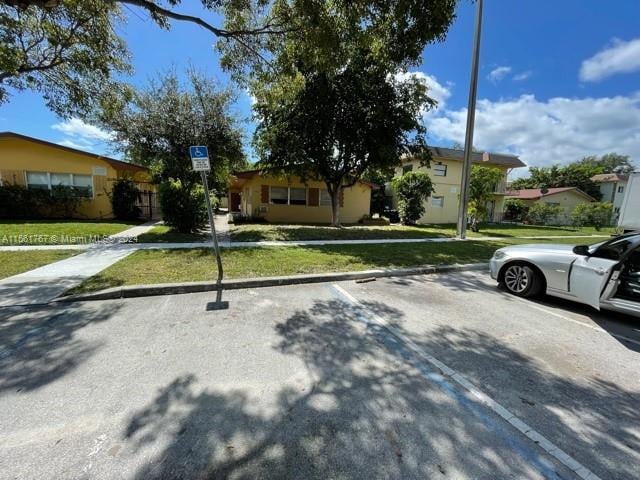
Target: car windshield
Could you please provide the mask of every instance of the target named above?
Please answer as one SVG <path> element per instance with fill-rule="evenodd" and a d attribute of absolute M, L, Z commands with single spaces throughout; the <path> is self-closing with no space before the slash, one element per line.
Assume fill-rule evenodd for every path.
<path fill-rule="evenodd" d="M 613 239 L 591 245 L 589 248 L 591 255 L 596 257 L 617 260 L 627 252 L 631 248 L 637 245 L 640 238 L 639 233 L 630 233 L 613 238 Z"/>

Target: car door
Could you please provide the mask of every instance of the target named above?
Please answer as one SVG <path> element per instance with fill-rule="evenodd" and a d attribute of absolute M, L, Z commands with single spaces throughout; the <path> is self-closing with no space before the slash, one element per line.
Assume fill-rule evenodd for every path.
<path fill-rule="evenodd" d="M 599 310 L 601 295 L 614 269 L 626 256 L 631 249 L 635 247 L 637 240 L 637 234 L 620 236 L 593 247 L 585 255 L 579 254 L 571 267 L 569 290 L 578 300 Z"/>
<path fill-rule="evenodd" d="M 606 258 L 601 258 L 593 256 L 578 256 L 572 266 L 571 270 L 569 288 L 571 293 L 582 302 L 599 310 L 601 294 L 614 268 L 620 261 Z"/>

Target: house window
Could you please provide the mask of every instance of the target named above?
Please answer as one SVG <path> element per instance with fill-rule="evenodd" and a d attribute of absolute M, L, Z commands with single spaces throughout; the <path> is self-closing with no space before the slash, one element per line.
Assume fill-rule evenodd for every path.
<path fill-rule="evenodd" d="M 404 174 L 412 171 L 413 169 L 413 164 L 407 164 L 402 167 L 402 173 Z"/>
<path fill-rule="evenodd" d="M 55 194 L 56 187 L 74 187 L 80 196 L 88 198 L 93 197 L 92 186 L 92 175 L 80 175 L 65 173 L 37 172 L 27 172 L 27 184 L 28 188 L 34 190 L 38 189 L 43 190 L 50 190 Z"/>
<path fill-rule="evenodd" d="M 27 185 L 29 189 L 36 190 L 49 190 L 50 186 L 49 181 L 49 177 L 48 173 L 44 172 L 27 172 Z"/>
<path fill-rule="evenodd" d="M 72 184 L 77 190 L 81 196 L 89 198 L 93 196 L 92 187 L 92 176 L 88 175 L 80 175 L 72 174 Z"/>
<path fill-rule="evenodd" d="M 624 191 L 624 186 L 618 186 L 617 191 L 617 193 L 623 193 Z"/>
<path fill-rule="evenodd" d="M 288 187 L 275 187 L 271 186 L 270 189 L 270 203 L 275 204 L 288 204 Z"/>
<path fill-rule="evenodd" d="M 617 214 L 621 213 L 620 212 L 620 208 L 619 207 L 615 207 L 614 209 L 614 213 Z"/>
<path fill-rule="evenodd" d="M 444 205 L 444 197 L 442 196 L 433 196 L 432 198 L 432 202 L 431 202 L 433 207 L 442 208 Z"/>
<path fill-rule="evenodd" d="M 306 188 L 290 188 L 289 191 L 290 199 L 289 203 L 292 205 L 306 205 Z"/>
<path fill-rule="evenodd" d="M 331 197 L 327 189 L 323 189 L 320 192 L 319 206 L 331 206 Z"/>
<path fill-rule="evenodd" d="M 439 164 L 437 164 L 433 166 L 434 177 L 435 176 L 446 176 L 447 172 L 447 165 Z"/>

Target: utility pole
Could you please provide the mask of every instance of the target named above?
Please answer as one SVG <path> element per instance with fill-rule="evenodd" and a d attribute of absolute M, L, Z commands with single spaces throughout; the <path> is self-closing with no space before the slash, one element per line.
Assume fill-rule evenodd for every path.
<path fill-rule="evenodd" d="M 483 0 L 477 0 L 475 24 L 475 31 L 472 57 L 470 87 L 469 92 L 467 117 L 464 150 L 464 157 L 461 184 L 460 198 L 457 228 L 457 238 L 464 239 L 466 235 L 467 221 L 467 212 L 469 197 L 469 187 L 471 168 L 471 158 L 472 154 L 476 103 L 479 60 L 482 19 Z"/>

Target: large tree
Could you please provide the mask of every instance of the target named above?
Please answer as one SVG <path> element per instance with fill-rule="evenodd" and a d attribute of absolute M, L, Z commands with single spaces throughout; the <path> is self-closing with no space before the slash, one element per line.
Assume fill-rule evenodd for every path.
<path fill-rule="evenodd" d="M 479 224 L 487 219 L 488 211 L 488 203 L 492 200 L 497 189 L 497 185 L 504 179 L 504 174 L 500 169 L 473 165 L 471 171 L 469 189 L 469 214 L 471 218 L 471 229 L 475 232 L 479 232 Z"/>
<path fill-rule="evenodd" d="M 162 28 L 169 28 L 171 20 L 191 23 L 205 29 L 218 39 L 234 39 L 234 46 L 245 55 L 261 56 L 252 48 L 252 37 L 279 35 L 285 31 L 277 17 L 257 18 L 252 12 L 259 9 L 266 0 L 200 0 L 204 9 L 234 17 L 240 9 L 245 16 L 253 18 L 251 28 L 229 29 L 214 25 L 200 17 L 179 12 L 180 0 L 5 0 L 0 3 L 0 104 L 7 102 L 11 92 L 34 90 L 42 95 L 49 108 L 59 115 L 84 114 L 111 101 L 114 96 L 130 95 L 126 85 L 116 80 L 123 74 L 130 73 L 129 54 L 124 41 L 115 33 L 116 27 L 124 18 L 122 6 L 142 8 Z"/>
<path fill-rule="evenodd" d="M 193 171 L 189 155 L 189 145 L 203 145 L 208 147 L 212 170 L 208 179 L 220 193 L 224 188 L 229 172 L 246 165 L 242 147 L 242 133 L 236 118 L 228 112 L 235 98 L 233 91 L 221 89 L 213 81 L 194 71 L 189 71 L 187 82 L 182 83 L 174 72 L 161 75 L 146 88 L 135 92 L 131 101 L 112 110 L 105 111 L 101 119 L 102 126 L 114 132 L 114 145 L 123 151 L 125 157 L 136 163 L 149 166 L 158 182 L 178 182 L 186 199 L 199 184 L 199 174 Z"/>
<path fill-rule="evenodd" d="M 254 38 L 253 47 L 265 61 L 242 55 L 242 46 L 232 40 L 219 43 L 223 53 L 223 66 L 229 68 L 238 80 L 245 82 L 256 99 L 255 110 L 259 125 L 256 131 L 255 144 L 260 155 L 260 165 L 266 169 L 325 181 L 332 200 L 332 224 L 339 225 L 338 201 L 341 189 L 354 184 L 367 169 L 387 169 L 398 164 L 402 155 L 411 153 L 425 162 L 429 159 L 422 116 L 435 102 L 428 97 L 426 85 L 405 70 L 421 61 L 421 53 L 427 43 L 443 39 L 454 16 L 455 0 L 337 0 L 329 2 L 322 0 L 291 1 L 273 0 L 263 14 L 285 19 L 288 32 L 280 38 Z M 227 28 L 244 29 L 252 27 L 252 16 L 228 16 Z"/>

